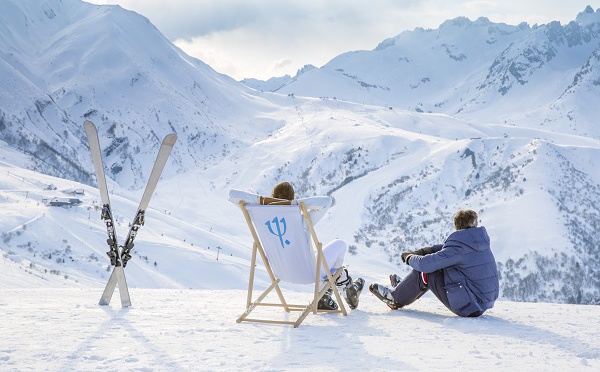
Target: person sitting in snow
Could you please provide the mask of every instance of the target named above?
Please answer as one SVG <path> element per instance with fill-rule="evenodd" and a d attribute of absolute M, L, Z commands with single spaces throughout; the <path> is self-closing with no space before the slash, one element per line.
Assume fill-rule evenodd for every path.
<path fill-rule="evenodd" d="M 314 225 L 323 217 L 332 204 L 332 199 L 327 196 L 316 196 L 296 199 L 293 187 L 290 182 L 280 182 L 273 189 L 271 198 L 266 198 L 260 195 L 234 189 L 230 190 L 229 195 L 229 200 L 235 204 L 239 204 L 240 200 L 246 203 L 259 204 L 276 204 L 282 200 L 289 201 L 294 204 L 304 203 L 312 223 Z M 341 290 L 342 296 L 349 305 L 351 309 L 356 309 L 359 301 L 359 297 L 364 286 L 364 281 L 361 277 L 353 281 L 345 267 L 336 282 L 337 287 Z M 343 265 L 344 258 L 347 246 L 343 240 L 337 239 L 324 246 L 323 253 L 326 259 L 330 256 L 335 259 L 331 268 L 337 269 Z M 318 308 L 328 310 L 336 310 L 338 306 L 331 296 L 332 293 L 330 288 L 325 294 L 318 303 Z"/>
<path fill-rule="evenodd" d="M 446 239 L 445 243 L 402 253 L 401 260 L 413 269 L 404 280 L 395 274 L 390 275 L 391 289 L 381 284 L 371 284 L 369 288 L 372 293 L 392 309 L 399 309 L 414 302 L 430 289 L 439 300 L 452 312 L 463 317 L 478 317 L 493 306 L 499 294 L 499 282 L 496 262 L 490 247 L 490 239 L 484 226 L 478 227 L 478 216 L 473 210 L 459 210 L 454 217 L 455 232 Z"/>

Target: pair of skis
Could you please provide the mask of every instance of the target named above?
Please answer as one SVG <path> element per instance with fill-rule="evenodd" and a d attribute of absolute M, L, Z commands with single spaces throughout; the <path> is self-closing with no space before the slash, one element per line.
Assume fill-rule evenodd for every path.
<path fill-rule="evenodd" d="M 110 249 L 107 253 L 114 268 L 100 300 L 99 305 L 108 305 L 118 284 L 122 307 L 127 307 L 131 305 L 124 269 L 131 258 L 131 254 L 134 244 L 134 240 L 140 227 L 144 225 L 144 216 L 150 200 L 177 138 L 175 134 L 168 134 L 162 142 L 145 190 L 123 246 L 119 246 L 117 240 L 114 221 L 110 203 L 97 129 L 91 121 L 84 121 L 84 128 L 88 139 L 102 204 L 101 219 L 105 222 L 108 236 L 107 243 Z"/>

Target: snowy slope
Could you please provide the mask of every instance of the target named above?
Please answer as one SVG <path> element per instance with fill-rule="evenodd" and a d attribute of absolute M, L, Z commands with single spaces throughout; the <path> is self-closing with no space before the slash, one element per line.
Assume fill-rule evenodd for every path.
<path fill-rule="evenodd" d="M 501 264 L 503 292 L 511 299 L 598 303 L 598 237 L 595 226 L 599 223 L 600 180 L 594 164 L 600 156 L 598 140 L 509 126 L 471 124 L 441 115 L 428 115 L 322 100 L 289 99 L 295 102 L 296 119 L 287 119 L 288 124 L 270 138 L 229 157 L 223 163 L 204 172 L 191 174 L 192 179 L 210 179 L 210 189 L 217 193 L 213 203 L 227 198 L 226 191 L 233 187 L 268 194 L 276 181 L 290 180 L 301 195 L 324 194 L 334 196 L 335 203 L 330 213 L 318 226 L 325 241 L 338 237 L 355 246 L 357 255 L 348 259 L 359 271 L 383 270 L 384 261 L 404 272 L 407 268 L 399 262 L 399 252 L 442 242 L 452 230 L 452 216 L 458 209 L 468 207 L 479 211 L 482 223 L 489 228 L 496 257 Z M 178 214 L 214 204 L 201 198 L 192 198 Z M 230 212 L 213 219 L 228 227 L 235 209 L 229 208 Z M 176 181 L 181 194 L 190 194 L 193 189 L 184 187 L 187 174 Z M 237 231 L 244 231 L 243 220 L 238 218 Z M 226 169 L 236 169 L 231 175 Z"/>
<path fill-rule="evenodd" d="M 452 232 L 451 218 L 457 209 L 468 207 L 479 211 L 482 223 L 489 229 L 502 276 L 502 296 L 516 300 L 597 303 L 599 296 L 597 255 L 598 237 L 594 230 L 599 222 L 600 180 L 594 166 L 600 156 L 600 145 L 597 140 L 509 126 L 472 124 L 441 115 L 428 115 L 324 100 L 287 97 L 288 105 L 267 119 L 287 123 L 266 139 L 226 156 L 223 161 L 210 167 L 193 169 L 181 175 L 163 177 L 151 204 L 147 224 L 137 238 L 130 282 L 135 287 L 243 288 L 249 257 L 250 237 L 240 211 L 226 199 L 229 188 L 241 188 L 267 195 L 276 181 L 291 180 L 300 195 L 324 194 L 333 196 L 335 204 L 317 228 L 323 242 L 342 237 L 352 247 L 347 259 L 353 271 L 369 280 L 385 272 L 407 272 L 399 260 L 400 251 L 441 242 Z M 13 150 L 5 146 L 5 162 L 0 164 L 0 172 L 13 175 L 2 181 L 7 194 L 4 210 L 13 210 L 3 221 L 4 253 L 26 270 L 31 263 L 40 270 L 57 270 L 80 282 L 102 282 L 107 276 L 105 229 L 99 218 L 97 190 L 84 185 L 45 176 L 10 165 Z M 112 182 L 110 188 L 122 240 L 142 191 L 130 192 Z M 62 196 L 61 190 L 81 188 L 86 192 L 82 205 L 68 210 L 36 204 L 43 198 Z M 66 248 L 76 255 L 74 263 L 56 261 L 56 257 L 71 257 Z M 43 190 L 47 184 L 54 184 L 58 190 Z M 217 246 L 221 259 L 216 263 Z"/>
<path fill-rule="evenodd" d="M 2 271 L 0 278 L 4 286 L 14 287 L 33 286 L 96 286 L 104 284 L 110 274 L 110 263 L 105 253 L 108 249 L 106 242 L 106 227 L 100 218 L 101 204 L 98 190 L 72 181 L 64 180 L 22 169 L 6 162 L 15 152 L 5 147 L 0 158 L 0 202 L 3 212 L 0 219 L 2 242 Z M 151 205 L 146 215 L 146 222 L 139 232 L 133 252 L 134 257 L 127 265 L 128 281 L 131 287 L 170 288 L 242 288 L 246 276 L 248 256 L 245 247 L 227 242 L 217 262 L 217 247 L 223 242 L 222 237 L 209 231 L 211 227 L 206 224 L 196 224 L 190 219 L 173 218 L 169 209 L 154 210 Z M 118 241 L 122 244 L 129 227 L 129 223 L 134 217 L 141 193 L 132 194 L 113 183 L 109 185 Z M 50 206 L 48 202 L 55 198 L 78 198 L 82 203 L 76 206 L 66 207 Z M 83 190 L 84 194 L 71 194 L 76 189 Z M 158 185 L 157 194 L 165 191 Z"/>
<path fill-rule="evenodd" d="M 333 99 L 262 93 L 247 88 L 184 54 L 165 39 L 146 19 L 119 7 L 94 6 L 73 0 L 2 2 L 0 37 L 4 74 L 0 74 L 3 83 L 10 84 L 18 100 L 0 91 L 0 204 L 4 212 L 0 217 L 2 268 L 0 278 L 9 286 L 103 286 L 109 274 L 105 227 L 100 220 L 99 201 L 89 155 L 81 123 L 88 117 L 99 126 L 119 238 L 124 239 L 162 136 L 175 131 L 180 136 L 148 211 L 147 222 L 136 239 L 133 259 L 127 268 L 131 288 L 244 288 L 248 269 L 250 237 L 240 212 L 226 198 L 230 187 L 268 194 L 276 181 L 291 180 L 300 195 L 326 194 L 334 197 L 334 206 L 316 228 L 323 242 L 342 237 L 351 247 L 346 258 L 353 272 L 371 281 L 393 272 L 405 273 L 407 268 L 397 260 L 401 251 L 441 242 L 452 232 L 451 219 L 456 210 L 469 207 L 480 212 L 482 224 L 488 227 L 501 274 L 502 299 L 600 304 L 599 259 L 600 177 L 597 171 L 600 144 L 596 136 L 581 134 L 589 123 L 568 122 L 574 130 L 557 127 L 500 123 L 505 107 L 493 106 L 478 120 Z M 473 58 L 462 59 L 458 43 L 468 31 L 480 36 L 470 39 L 469 54 L 489 43 L 482 61 L 522 39 L 551 41 L 545 27 L 533 28 L 459 19 L 446 22 L 439 30 L 405 33 L 384 43 L 375 51 L 392 56 L 407 42 L 436 62 L 440 55 L 452 61 L 470 63 Z M 596 12 L 585 12 L 570 29 L 552 26 L 562 33 L 588 23 L 592 27 L 574 48 L 583 56 L 590 46 Z M 83 188 L 82 205 L 68 209 L 51 207 L 41 201 L 70 196 L 66 191 Z M 369 52 L 342 55 L 336 61 L 369 70 Z M 470 81 L 471 68 L 457 65 L 438 81 L 451 87 L 455 75 Z M 444 42 L 433 51 L 416 36 L 433 40 L 438 37 Z M 323 69 L 305 69 L 296 76 L 298 82 Z M 594 65 L 579 79 L 593 85 Z M 575 108 L 574 94 L 564 96 L 563 104 Z M 524 88 L 516 83 L 506 95 Z M 323 87 L 339 86 L 324 78 Z M 35 171 L 61 175 L 58 179 Z M 485 31 L 497 39 L 491 44 Z M 537 85 L 541 96 L 549 91 Z M 542 67 L 530 76 L 534 81 Z M 261 271 L 258 282 L 267 280 Z M 569 81 L 569 74 L 556 74 Z M 557 56 L 552 61 L 568 61 Z"/>
<path fill-rule="evenodd" d="M 409 309 L 392 312 L 369 293 L 364 294 L 359 309 L 350 311 L 347 317 L 331 314 L 309 315 L 299 329 L 283 326 L 245 323 L 237 324 L 234 320 L 243 312 L 245 292 L 212 290 L 163 290 L 131 289 L 133 306 L 126 309 L 114 305 L 103 307 L 96 305 L 99 289 L 0 289 L 0 311 L 4 320 L 0 323 L 0 368 L 4 371 L 91 371 L 96 370 L 143 371 L 308 371 L 323 370 L 346 371 L 507 371 L 594 371 L 600 369 L 600 343 L 597 334 L 600 324 L 600 306 L 514 303 L 502 301 L 482 317 L 475 319 L 453 317 L 434 299 L 427 295 Z M 308 293 L 293 293 L 291 298 L 304 298 Z"/>

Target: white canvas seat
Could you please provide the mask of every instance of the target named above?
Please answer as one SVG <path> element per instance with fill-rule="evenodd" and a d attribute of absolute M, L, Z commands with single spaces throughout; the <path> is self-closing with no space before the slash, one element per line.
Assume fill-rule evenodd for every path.
<path fill-rule="evenodd" d="M 305 206 L 301 203 L 297 205 L 270 205 L 248 204 L 240 201 L 240 205 L 254 240 L 253 247 L 246 310 L 237 320 L 238 323 L 243 321 L 268 323 L 289 324 L 297 328 L 309 313 L 328 312 L 338 312 L 347 315 L 344 305 L 335 283 L 344 267 L 336 267 L 334 273 L 330 272 L 338 255 L 334 253 L 325 258 L 322 245 L 317 237 Z M 314 293 L 307 304 L 300 305 L 287 303 L 279 285 L 280 281 L 297 284 L 314 284 Z M 251 312 L 258 306 L 269 306 L 282 307 L 286 312 L 297 311 L 301 312 L 300 316 L 294 321 L 248 318 Z M 256 300 L 252 301 L 253 284 L 257 253 L 261 256 L 268 274 L 272 283 Z M 317 304 L 330 286 L 335 294 L 339 308 L 335 310 L 317 310 Z M 280 301 L 279 303 L 265 303 L 261 301 L 274 289 Z M 311 246 L 311 239 L 314 245 L 315 251 Z"/>

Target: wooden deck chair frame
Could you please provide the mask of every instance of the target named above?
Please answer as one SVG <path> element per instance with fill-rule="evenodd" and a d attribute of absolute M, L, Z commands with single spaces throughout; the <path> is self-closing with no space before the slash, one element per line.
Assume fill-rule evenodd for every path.
<path fill-rule="evenodd" d="M 302 323 L 309 313 L 342 313 L 345 317 L 347 313 L 336 285 L 336 281 L 343 271 L 343 267 L 340 267 L 336 272 L 332 274 L 323 254 L 322 248 L 322 244 L 318 239 L 311 220 L 304 204 L 300 202 L 299 207 L 307 226 L 317 252 L 316 263 L 316 273 L 313 298 L 308 305 L 292 304 L 287 302 L 279 285 L 280 279 L 276 277 L 272 269 L 269 264 L 266 254 L 263 248 L 248 211 L 243 201 L 241 201 L 240 206 L 252 235 L 254 240 L 251 260 L 249 281 L 246 305 L 246 309 L 242 315 L 236 320 L 237 323 L 244 322 L 251 322 L 292 325 L 296 328 Z M 259 306 L 272 307 L 282 307 L 285 312 L 300 311 L 299 317 L 294 321 L 248 318 L 251 312 Z M 252 301 L 257 252 L 261 257 L 267 272 L 271 280 L 271 285 L 254 301 Z M 330 286 L 338 302 L 338 310 L 322 310 L 318 309 L 318 303 Z M 274 288 L 281 303 L 270 303 L 262 302 L 265 298 Z M 327 281 L 321 281 L 321 265 L 324 269 L 327 276 Z"/>

